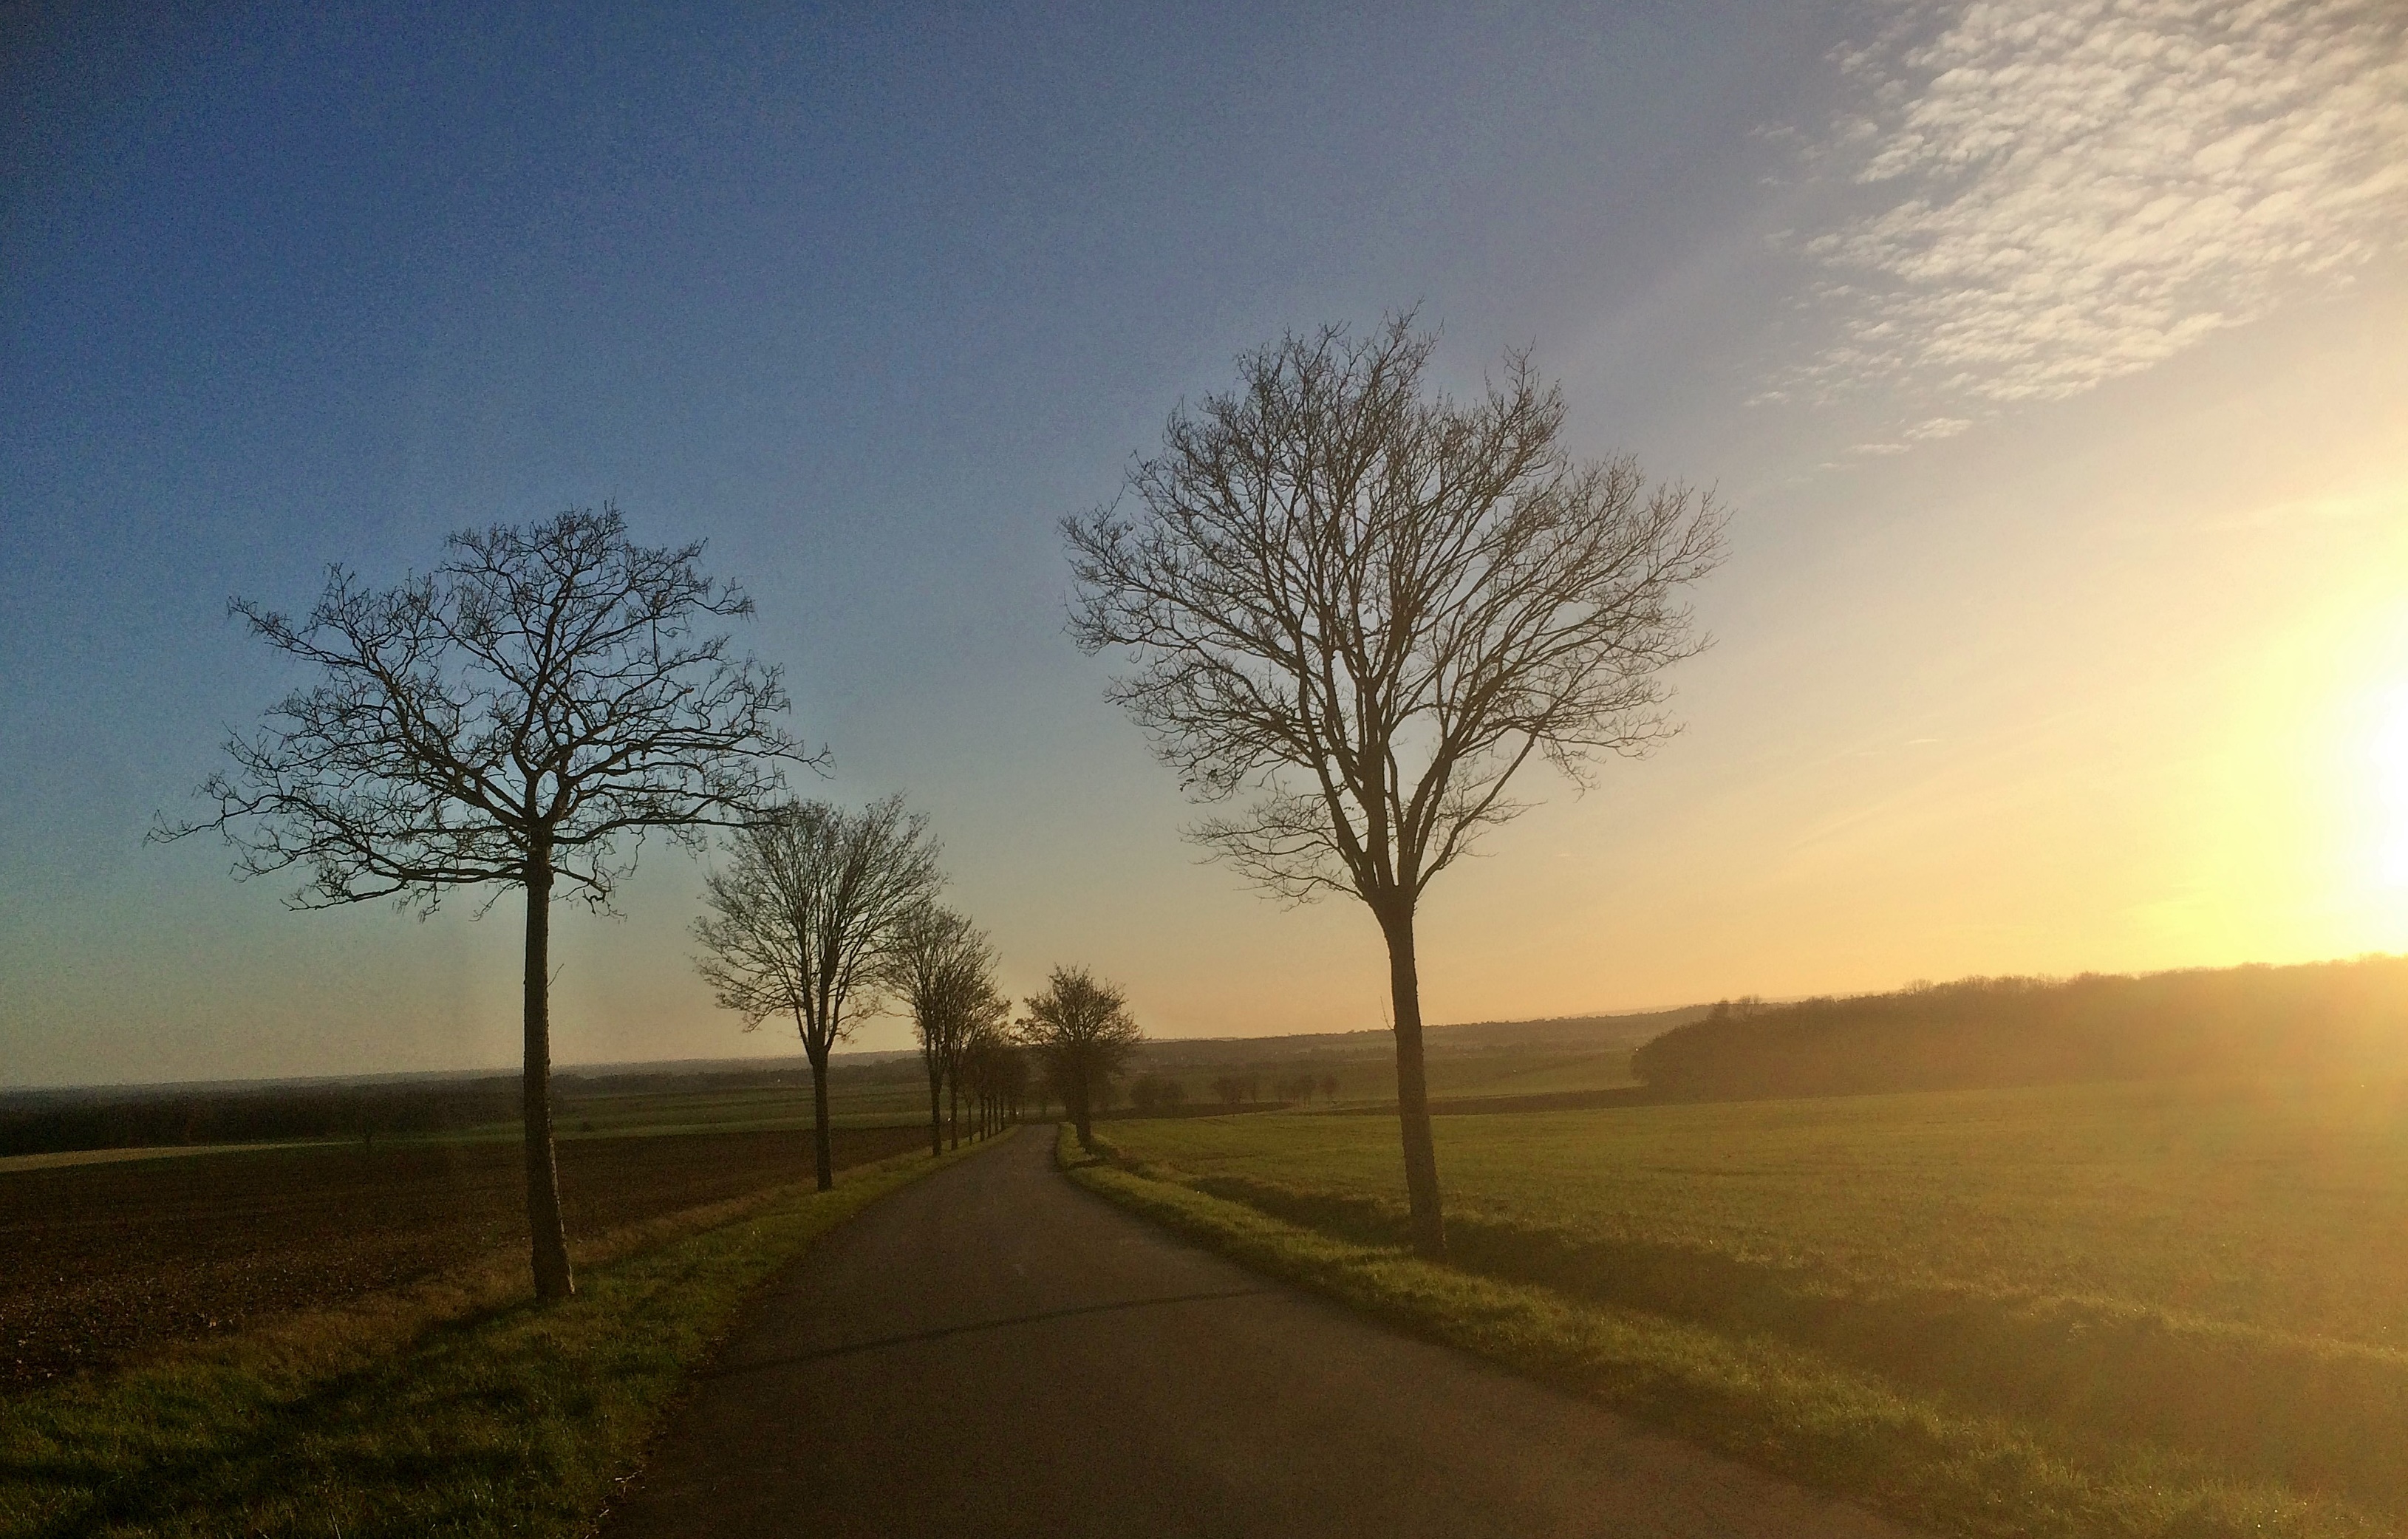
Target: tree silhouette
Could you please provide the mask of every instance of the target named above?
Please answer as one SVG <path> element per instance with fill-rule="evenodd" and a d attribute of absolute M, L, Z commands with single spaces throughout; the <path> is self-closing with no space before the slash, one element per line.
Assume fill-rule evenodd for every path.
<path fill-rule="evenodd" d="M 261 730 L 227 741 L 233 770 L 210 775 L 199 793 L 218 805 L 210 817 L 153 827 L 155 840 L 216 829 L 237 849 L 237 877 L 304 872 L 290 904 L 309 910 L 386 898 L 428 912 L 454 886 L 518 887 L 525 896 L 523 1108 L 533 1276 L 538 1297 L 563 1297 L 574 1291 L 557 1189 L 550 1102 L 549 913 L 557 887 L 604 908 L 651 830 L 692 848 L 709 828 L 748 824 L 782 783 L 777 761 L 808 762 L 771 718 L 788 707 L 776 669 L 729 656 L 727 636 L 696 634 L 706 621 L 751 614 L 750 599 L 699 571 L 702 545 L 648 548 L 630 542 L 622 514 L 608 505 L 522 527 L 501 525 L 452 535 L 435 571 L 378 591 L 336 566 L 317 604 L 299 621 L 239 597 L 230 607 L 269 646 L 315 669 L 317 678 L 268 710 Z"/>
<path fill-rule="evenodd" d="M 962 915 L 930 902 L 914 913 L 901 926 L 885 967 L 884 985 L 910 1012 L 927 1084 L 932 1156 L 944 1153 L 944 1091 L 956 1070 L 964 1045 L 982 1025 L 1002 1023 L 1010 1007 L 993 982 L 995 954 L 984 937 Z"/>
<path fill-rule="evenodd" d="M 1515 352 L 1481 398 L 1461 406 L 1423 387 L 1434 339 L 1400 315 L 1360 341 L 1338 326 L 1282 341 L 1240 360 L 1238 388 L 1172 414 L 1160 453 L 1129 471 L 1133 516 L 1110 506 L 1063 525 L 1080 593 L 1071 629 L 1084 650 L 1125 649 L 1135 667 L 1110 686 L 1191 797 L 1222 809 L 1191 833 L 1250 879 L 1294 901 L 1342 890 L 1369 905 L 1389 951 L 1403 1153 L 1417 1249 L 1441 1257 L 1445 1235 L 1427 1108 L 1414 919 L 1426 887 L 1486 830 L 1519 812 L 1506 787 L 1533 755 L 1579 779 L 1597 754 L 1640 754 L 1670 733 L 1664 669 L 1700 647 L 1678 594 L 1719 561 L 1721 519 L 1711 499 L 1674 486 L 1648 490 L 1630 458 L 1581 464 L 1562 447 L 1563 399 Z"/>
<path fill-rule="evenodd" d="M 1142 1039 L 1142 1031 L 1127 1012 L 1122 990 L 1097 980 L 1084 968 L 1057 967 L 1051 972 L 1047 991 L 1027 1000 L 1022 1036 L 1044 1057 L 1049 1076 L 1059 1091 L 1082 1147 L 1093 1148 L 1092 1115 L 1109 1093 L 1110 1083 Z"/>
<path fill-rule="evenodd" d="M 833 1169 L 826 1080 L 829 1056 L 882 988 L 887 968 L 913 916 L 930 904 L 942 880 L 924 815 L 907 813 L 898 795 L 852 813 L 817 800 L 781 807 L 732 838 L 732 864 L 707 878 L 708 914 L 696 921 L 694 931 L 708 950 L 695 964 L 722 1005 L 740 1014 L 749 1031 L 772 1014 L 790 1015 L 796 1024 L 813 1076 L 816 1179 L 821 1190 L 832 1187 Z"/>

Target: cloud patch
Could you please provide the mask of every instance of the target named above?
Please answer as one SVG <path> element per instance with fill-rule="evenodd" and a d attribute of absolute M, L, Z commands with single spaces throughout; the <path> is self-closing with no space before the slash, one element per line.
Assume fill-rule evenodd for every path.
<path fill-rule="evenodd" d="M 1956 8 L 1908 8 L 1888 36 L 1841 59 L 1858 103 L 1813 151 L 1860 206 L 1798 245 L 1824 274 L 1813 299 L 1836 317 L 1840 333 L 1819 354 L 1767 393 L 1767 398 L 1823 397 L 1884 384 L 1988 406 L 2068 397 L 2167 359 L 2217 330 L 2256 320 L 2300 286 L 2333 281 L 2380 252 L 2400 248 L 2408 226 L 2408 7 L 2334 0 L 1985 0 Z M 1945 415 L 1904 432 L 1917 441 L 1960 433 L 1969 419 Z"/>

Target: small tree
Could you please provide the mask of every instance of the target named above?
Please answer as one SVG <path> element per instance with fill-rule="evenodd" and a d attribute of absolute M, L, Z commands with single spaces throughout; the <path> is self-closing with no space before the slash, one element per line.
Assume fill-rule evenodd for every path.
<path fill-rule="evenodd" d="M 1010 1029 L 1010 1001 L 994 985 L 991 977 L 982 977 L 966 1005 L 960 1028 L 950 1042 L 944 1066 L 948 1096 L 949 1144 L 958 1149 L 960 1141 L 960 1102 L 966 1088 L 970 1088 L 975 1114 L 975 1089 L 965 1084 L 973 1068 L 974 1056 L 982 1043 Z"/>
<path fill-rule="evenodd" d="M 1004 1051 L 994 1060 L 995 1090 L 998 1124 L 1017 1123 L 1033 1077 L 1027 1054 L 1007 1038 Z"/>
<path fill-rule="evenodd" d="M 752 614 L 750 599 L 699 571 L 702 546 L 642 547 L 629 541 L 622 514 L 609 506 L 537 524 L 453 534 L 435 571 L 380 592 L 336 566 L 317 604 L 299 621 L 244 598 L 230 605 L 253 634 L 317 675 L 267 712 L 265 729 L 226 742 L 235 768 L 203 784 L 215 815 L 152 828 L 156 840 L 217 829 L 238 850 L 237 877 L 306 872 L 290 906 L 309 910 L 386 898 L 428 913 L 452 887 L 479 885 L 524 893 L 523 1113 L 533 1277 L 538 1297 L 562 1298 L 574 1291 L 558 1195 L 550 1104 L 549 913 L 559 887 L 603 910 L 650 830 L 694 847 L 709 827 L 740 825 L 756 815 L 781 782 L 776 760 L 802 762 L 794 741 L 771 721 L 788 703 L 775 669 L 729 657 L 727 636 L 697 634 L 707 621 Z"/>
<path fill-rule="evenodd" d="M 789 805 L 733 836 L 730 866 L 707 877 L 708 914 L 697 920 L 694 930 L 708 951 L 695 964 L 723 1006 L 740 1014 L 749 1031 L 773 1014 L 792 1016 L 813 1073 L 816 1181 L 823 1191 L 834 1185 L 826 1078 L 830 1052 L 853 1030 L 857 1015 L 874 1010 L 891 956 L 913 915 L 930 904 L 941 880 L 924 816 L 907 813 L 898 795 L 851 813 L 819 801 Z"/>
<path fill-rule="evenodd" d="M 1028 1013 L 1023 1028 L 1024 1038 L 1041 1054 L 1083 1148 L 1093 1148 L 1092 1117 L 1116 1074 L 1143 1038 L 1141 1029 L 1127 1012 L 1125 994 L 1082 968 L 1057 967 L 1051 972 L 1047 991 L 1025 1001 Z"/>
<path fill-rule="evenodd" d="M 931 903 L 914 912 L 900 928 L 882 977 L 883 985 L 903 1003 L 911 1015 L 928 1088 L 931 1157 L 944 1153 L 944 1091 L 964 1043 L 977 1023 L 1009 1013 L 993 983 L 994 954 L 986 940 L 964 916 Z"/>
<path fill-rule="evenodd" d="M 1517 352 L 1481 399 L 1462 406 L 1423 388 L 1433 340 L 1403 315 L 1359 342 L 1336 326 L 1241 358 L 1238 389 L 1171 416 L 1160 453 L 1128 473 L 1136 516 L 1106 508 L 1064 525 L 1081 596 L 1072 631 L 1083 649 L 1125 648 L 1136 667 L 1111 687 L 1194 798 L 1234 808 L 1192 831 L 1247 877 L 1293 900 L 1344 890 L 1367 903 L 1388 949 L 1403 1157 L 1417 1249 L 1442 1257 L 1444 1230 L 1427 1104 L 1413 919 L 1426 887 L 1487 829 L 1517 813 L 1507 785 L 1534 755 L 1578 779 L 1597 754 L 1639 755 L 1669 733 L 1663 670 L 1699 647 L 1678 595 L 1719 561 L 1721 518 L 1710 500 L 1677 487 L 1646 488 L 1633 461 L 1579 464 L 1562 447 L 1563 400 Z"/>

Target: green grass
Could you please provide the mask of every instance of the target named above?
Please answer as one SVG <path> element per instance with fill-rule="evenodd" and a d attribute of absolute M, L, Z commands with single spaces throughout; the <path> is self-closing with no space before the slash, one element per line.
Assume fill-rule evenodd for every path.
<path fill-rule="evenodd" d="M 1746 1414 L 1694 1385 L 1670 1399 L 1716 1407 L 1696 1416 L 1616 1388 L 1606 1396 L 1698 1436 L 1732 1425 L 1742 1452 L 1916 1516 L 1974 1532 L 2393 1532 L 2408 1521 L 2408 1356 L 2400 1349 L 2408 1301 L 2408 1123 L 2397 1094 L 2310 1086 L 2252 1091 L 2122 1086 L 1438 1119 L 1458 1280 L 1538 1290 L 1579 1317 L 1769 1354 L 1827 1388 L 1775 1416 L 1779 1394 Z M 1120 1157 L 1171 1188 L 1240 1202 L 1259 1217 L 1395 1259 L 1403 1210 L 1393 1125 L 1359 1118 L 1283 1116 L 1113 1124 Z M 1951 1430 L 1908 1480 L 1872 1453 L 1815 1457 L 1814 1418 L 1875 1389 Z M 1974 1453 L 2005 1436 L 2062 1478 Z M 1994 1473 L 1969 1487 L 1946 1472 L 1969 1459 Z M 2065 1481 L 2115 1499 L 2067 1505 Z"/>
<path fill-rule="evenodd" d="M 1392 1102 L 1397 1095 L 1393 1047 L 1383 1032 L 1378 1041 L 1349 1054 L 1282 1052 L 1273 1038 L 1259 1057 L 1234 1051 L 1230 1043 L 1211 1042 L 1209 1053 L 1173 1040 L 1151 1045 L 1130 1072 L 1156 1074 L 1179 1081 L 1190 1106 L 1214 1102 L 1213 1080 L 1227 1075 L 1256 1075 L 1263 1100 L 1276 1100 L 1279 1084 L 1299 1072 L 1337 1079 L 1336 1101 L 1359 1104 Z M 1566 1048 L 1553 1045 L 1511 1044 L 1452 1049 L 1434 1045 L 1426 1060 L 1429 1093 L 1439 1099 L 1619 1088 L 1634 1086 L 1628 1046 Z M 1320 1102 L 1323 1092 L 1316 1086 L 1313 1102 Z"/>
<path fill-rule="evenodd" d="M 811 1091 L 806 1086 L 724 1086 L 694 1091 L 590 1092 L 580 1086 L 564 1091 L 555 1109 L 556 1135 L 563 1138 L 809 1129 L 815 1124 Z M 839 1074 L 831 1088 L 831 1128 L 867 1128 L 924 1123 L 927 1109 L 924 1084 L 869 1082 Z M 469 1136 L 520 1137 L 520 1124 L 506 1120 L 470 1130 Z"/>
<path fill-rule="evenodd" d="M 401 1535 L 574 1535 L 590 1532 L 692 1371 L 714 1349 L 745 1296 L 810 1242 L 879 1197 L 973 1150 L 939 1161 L 915 1154 L 844 1172 L 831 1193 L 789 1187 L 635 1227 L 580 1246 L 580 1293 L 552 1306 L 523 1301 L 523 1263 L 515 1257 L 219 1343 L 193 1346 L 102 1380 L 79 1382 L 0 1404 L 0 1533 L 29 1536 L 284 1534 Z"/>

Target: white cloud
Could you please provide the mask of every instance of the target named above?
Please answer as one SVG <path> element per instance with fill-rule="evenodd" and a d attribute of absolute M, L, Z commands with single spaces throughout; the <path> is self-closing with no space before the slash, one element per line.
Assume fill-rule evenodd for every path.
<path fill-rule="evenodd" d="M 1842 61 L 1860 90 L 1861 110 L 1834 126 L 1813 153 L 1879 204 L 1797 243 L 1828 274 L 1814 296 L 1839 318 L 1840 337 L 1763 398 L 1818 396 L 1881 383 L 1985 405 L 2070 396 L 2165 359 L 2216 330 L 2259 318 L 2300 283 L 2334 280 L 2380 252 L 2400 246 L 2408 224 L 2408 6 L 2340 0 L 1985 0 L 1948 11 L 1905 10 L 1892 35 Z M 1968 424 L 1951 415 L 1906 431 L 1908 439 L 1946 438 Z"/>
<path fill-rule="evenodd" d="M 1903 431 L 1906 438 L 1920 440 L 1937 440 L 1957 436 L 1972 425 L 1970 419 L 1958 417 L 1936 417 L 1909 427 Z"/>

